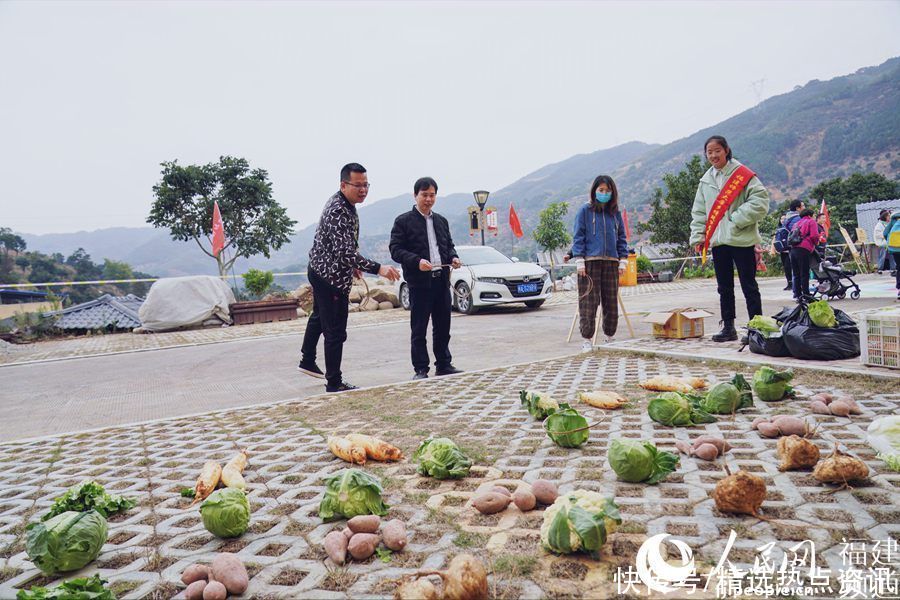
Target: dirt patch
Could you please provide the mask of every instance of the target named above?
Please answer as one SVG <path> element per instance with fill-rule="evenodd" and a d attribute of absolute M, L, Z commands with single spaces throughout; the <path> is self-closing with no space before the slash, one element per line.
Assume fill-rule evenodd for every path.
<path fill-rule="evenodd" d="M 277 521 L 263 521 L 252 524 L 249 529 L 250 533 L 259 534 L 265 533 L 267 532 L 277 525 Z"/>
<path fill-rule="evenodd" d="M 213 537 L 207 536 L 195 536 L 183 542 L 176 547 L 183 550 L 197 550 L 201 548 L 211 541 Z"/>
<path fill-rule="evenodd" d="M 136 532 L 128 531 L 121 531 L 108 539 L 107 542 L 113 545 L 120 545 L 134 538 L 137 534 Z"/>
<path fill-rule="evenodd" d="M 285 544 L 269 544 L 262 549 L 257 552 L 258 555 L 275 557 L 280 556 L 290 548 L 290 546 Z"/>
<path fill-rule="evenodd" d="M 673 535 L 688 536 L 697 536 L 699 532 L 698 526 L 694 524 L 682 523 L 668 523 L 666 526 L 666 532 Z"/>
<path fill-rule="evenodd" d="M 287 569 L 282 571 L 274 578 L 269 582 L 273 585 L 284 586 L 294 586 L 301 582 L 310 573 L 306 571 L 294 569 Z"/>
<path fill-rule="evenodd" d="M 568 560 L 563 560 L 552 563 L 550 570 L 551 577 L 580 581 L 584 579 L 588 572 L 588 567 L 579 562 Z"/>
<path fill-rule="evenodd" d="M 226 540 L 222 545 L 217 548 L 217 552 L 225 552 L 236 553 L 240 551 L 247 546 L 251 542 L 239 539 L 238 539 Z"/>
<path fill-rule="evenodd" d="M 319 587 L 324 590 L 341 592 L 345 591 L 353 585 L 359 578 L 359 576 L 350 572 L 345 568 L 337 568 L 335 569 L 329 569 L 327 575 L 323 580 Z"/>
<path fill-rule="evenodd" d="M 108 569 L 117 570 L 131 564 L 141 556 L 135 553 L 128 553 L 126 554 L 121 554 L 107 560 L 96 562 L 99 569 Z"/>

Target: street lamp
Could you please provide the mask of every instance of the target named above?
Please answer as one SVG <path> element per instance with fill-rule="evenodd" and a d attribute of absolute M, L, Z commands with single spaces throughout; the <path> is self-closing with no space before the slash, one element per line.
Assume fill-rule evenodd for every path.
<path fill-rule="evenodd" d="M 481 241 L 483 247 L 485 244 L 485 235 L 484 231 L 485 227 L 484 211 L 490 192 L 484 190 L 474 191 L 473 194 L 480 211 Z"/>

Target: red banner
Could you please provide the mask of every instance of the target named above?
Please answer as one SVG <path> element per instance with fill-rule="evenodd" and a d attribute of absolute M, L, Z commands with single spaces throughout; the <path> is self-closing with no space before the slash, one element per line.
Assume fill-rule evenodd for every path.
<path fill-rule="evenodd" d="M 627 215 L 627 211 L 623 209 L 622 214 L 623 220 L 626 236 L 626 241 L 630 241 L 630 230 L 629 223 Z"/>
<path fill-rule="evenodd" d="M 824 223 L 825 231 L 826 239 L 830 231 L 831 223 L 830 217 L 826 203 L 823 197 L 821 206 L 820 213 L 825 215 L 825 225 Z"/>
<path fill-rule="evenodd" d="M 509 217 L 509 224 L 512 231 L 515 236 L 520 238 L 524 236 L 517 214 L 514 209 L 512 204 L 510 202 Z"/>
<path fill-rule="evenodd" d="M 741 164 L 732 174 L 718 195 L 708 215 L 705 230 L 705 238 L 703 243 L 701 264 L 705 264 L 711 238 L 717 227 L 731 205 L 740 194 L 755 174 L 747 167 Z"/>
<path fill-rule="evenodd" d="M 223 249 L 225 244 L 225 239 L 224 226 L 219 207 L 217 201 L 215 201 L 213 210 L 212 229 L 212 252 L 214 256 L 218 256 Z"/>

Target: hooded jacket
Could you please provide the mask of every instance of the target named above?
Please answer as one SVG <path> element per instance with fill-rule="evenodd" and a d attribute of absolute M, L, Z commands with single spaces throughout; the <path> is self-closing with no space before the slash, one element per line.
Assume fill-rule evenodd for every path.
<path fill-rule="evenodd" d="M 747 247 L 762 243 L 757 224 L 767 215 L 769 208 L 769 194 L 758 178 L 754 176 L 730 206 L 719 223 L 710 240 L 710 248 L 725 245 L 740 247 Z M 704 242 L 707 217 L 720 191 L 714 176 L 715 169 L 711 167 L 700 180 L 691 211 L 692 216 L 690 242 L 692 246 Z M 741 164 L 736 159 L 730 159 L 724 168 L 725 183 Z"/>

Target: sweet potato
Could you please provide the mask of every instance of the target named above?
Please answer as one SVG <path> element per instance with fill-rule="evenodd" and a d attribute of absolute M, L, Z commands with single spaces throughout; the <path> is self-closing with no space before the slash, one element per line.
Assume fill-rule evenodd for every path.
<path fill-rule="evenodd" d="M 779 418 L 774 424 L 781 435 L 791 435 L 806 436 L 809 432 L 809 428 L 806 422 L 801 418 L 787 416 Z"/>
<path fill-rule="evenodd" d="M 396 551 L 402 551 L 408 543 L 408 539 L 405 524 L 398 519 L 392 519 L 385 524 L 382 530 L 384 544 L 388 549 Z"/>
<path fill-rule="evenodd" d="M 685 454 L 689 456 L 693 454 L 693 449 L 690 443 L 679 440 L 674 441 L 675 446 L 680 452 Z"/>
<path fill-rule="evenodd" d="M 512 494 L 509 489 L 503 486 L 495 485 L 489 490 L 492 492 L 496 492 L 510 497 L 513 495 Z"/>
<path fill-rule="evenodd" d="M 692 447 L 695 449 L 704 444 L 711 444 L 715 446 L 720 456 L 733 448 L 725 439 L 707 435 L 701 435 L 692 442 Z"/>
<path fill-rule="evenodd" d="M 828 415 L 832 414 L 828 406 L 823 401 L 819 400 L 812 400 L 810 403 L 810 408 L 813 414 L 819 414 Z"/>
<path fill-rule="evenodd" d="M 710 443 L 702 443 L 693 451 L 694 455 L 701 459 L 709 461 L 715 460 L 715 458 L 720 454 L 716 446 Z"/>
<path fill-rule="evenodd" d="M 772 438 L 778 437 L 780 434 L 779 427 L 773 423 L 766 421 L 758 423 L 756 427 L 760 434 L 765 437 Z"/>
<path fill-rule="evenodd" d="M 208 583 L 205 579 L 200 579 L 192 582 L 188 585 L 185 591 L 185 600 L 202 600 L 204 590 Z"/>
<path fill-rule="evenodd" d="M 512 496 L 512 500 L 520 511 L 525 512 L 532 510 L 535 508 L 537 501 L 533 493 L 525 489 L 517 489 L 515 493 Z"/>
<path fill-rule="evenodd" d="M 837 398 L 836 397 L 835 401 L 842 401 L 850 406 L 850 415 L 861 415 L 862 413 L 861 407 L 858 404 L 853 398 L 852 396 L 841 396 Z"/>
<path fill-rule="evenodd" d="M 354 532 L 347 527 L 345 527 L 342 531 L 341 533 L 349 540 L 354 534 Z"/>
<path fill-rule="evenodd" d="M 210 581 L 205 587 L 202 593 L 202 600 L 226 600 L 228 593 L 226 586 L 222 583 L 218 581 Z"/>
<path fill-rule="evenodd" d="M 510 502 L 512 498 L 496 492 L 488 492 L 476 496 L 473 500 L 473 505 L 477 510 L 483 514 L 493 514 L 504 510 Z"/>
<path fill-rule="evenodd" d="M 556 485 L 546 480 L 538 479 L 531 486 L 533 493 L 538 503 L 545 505 L 552 505 L 558 496 L 558 490 Z"/>
<path fill-rule="evenodd" d="M 247 571 L 239 557 L 232 553 L 227 552 L 223 552 L 218 554 L 214 557 L 210 568 L 210 572 L 215 581 L 223 584 L 228 593 L 236 595 L 242 594 L 247 588 L 249 584 L 249 579 Z"/>
<path fill-rule="evenodd" d="M 357 533 L 349 540 L 348 549 L 351 556 L 357 560 L 365 560 L 374 554 L 376 548 L 380 541 L 379 535 L 371 533 Z"/>
<path fill-rule="evenodd" d="M 765 422 L 769 422 L 769 419 L 766 417 L 759 416 L 761 417 L 757 417 L 753 420 L 751 425 L 752 429 L 758 429 L 758 425 L 761 423 Z"/>
<path fill-rule="evenodd" d="M 352 518 L 347 522 L 347 526 L 354 534 L 359 533 L 376 533 L 381 523 L 381 518 L 377 515 L 360 515 Z"/>
<path fill-rule="evenodd" d="M 821 402 L 827 406 L 831 400 L 826 397 L 826 395 L 822 393 L 811 395 L 808 399 L 812 402 Z"/>
<path fill-rule="evenodd" d="M 182 573 L 181 580 L 185 585 L 189 585 L 194 582 L 201 580 L 207 580 L 209 576 L 209 567 L 201 564 L 194 564 L 186 568 Z"/>
<path fill-rule="evenodd" d="M 835 400 L 827 406 L 829 408 L 832 415 L 843 417 L 849 417 L 851 409 L 850 405 L 846 402 L 842 400 Z"/>
<path fill-rule="evenodd" d="M 331 531 L 325 537 L 323 542 L 325 551 L 328 557 L 337 565 L 343 565 L 346 560 L 347 551 L 349 542 L 349 538 L 345 536 L 342 532 L 336 531 Z"/>

